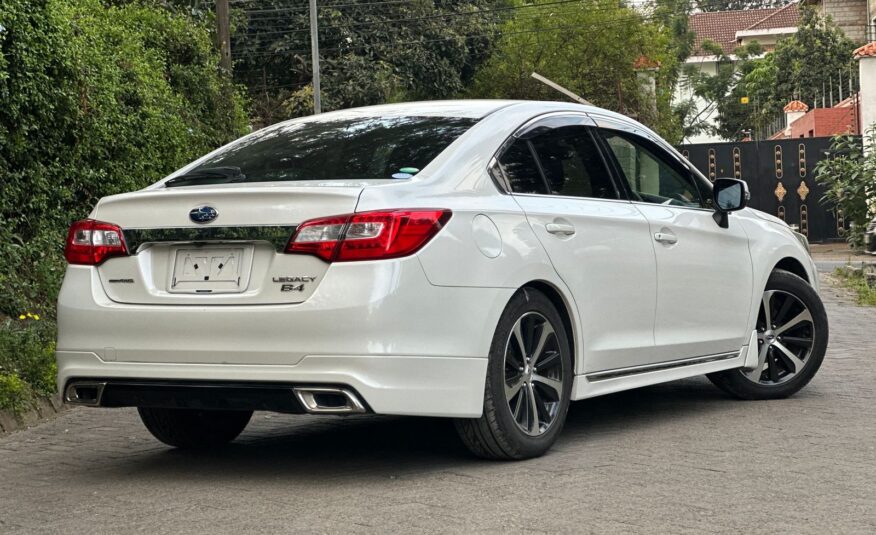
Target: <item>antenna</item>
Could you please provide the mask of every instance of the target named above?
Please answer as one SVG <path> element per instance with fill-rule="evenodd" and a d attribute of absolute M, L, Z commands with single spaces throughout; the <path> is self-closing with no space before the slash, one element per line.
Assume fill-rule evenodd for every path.
<path fill-rule="evenodd" d="M 532 77 L 548 86 L 582 104 L 589 105 L 593 105 L 590 102 L 573 92 L 545 77 L 535 72 L 531 74 Z"/>

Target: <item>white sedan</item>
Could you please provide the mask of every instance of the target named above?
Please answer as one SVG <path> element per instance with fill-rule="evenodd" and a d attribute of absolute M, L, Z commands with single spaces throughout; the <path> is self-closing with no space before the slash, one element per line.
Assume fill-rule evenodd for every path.
<path fill-rule="evenodd" d="M 323 414 L 366 413 L 453 417 L 463 441 L 477 456 L 517 460 L 541 455 L 557 440 L 571 401 L 703 374 L 728 394 L 745 399 L 785 398 L 808 384 L 822 363 L 828 339 L 828 324 L 806 240 L 778 219 L 746 207 L 746 183 L 732 179 L 707 180 L 659 136 L 632 119 L 598 108 L 557 102 L 449 101 L 388 105 L 341 111 L 293 120 L 262 129 L 209 154 L 146 189 L 101 199 L 89 217 L 71 226 L 65 251 L 69 264 L 59 298 L 58 382 L 67 403 L 103 407 L 137 407 L 145 425 L 157 439 L 175 447 L 206 447 L 231 441 L 241 433 L 254 410 Z"/>

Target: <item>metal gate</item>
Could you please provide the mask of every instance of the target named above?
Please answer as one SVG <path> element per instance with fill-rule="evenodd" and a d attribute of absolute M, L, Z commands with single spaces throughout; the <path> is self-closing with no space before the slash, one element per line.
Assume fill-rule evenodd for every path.
<path fill-rule="evenodd" d="M 831 144 L 831 137 L 762 141 L 683 145 L 678 148 L 687 159 L 710 180 L 720 177 L 733 177 L 745 180 L 748 184 L 751 194 L 750 206 L 761 211 L 777 216 L 796 228 L 813 242 L 821 242 L 842 239 L 846 227 L 842 215 L 822 202 L 823 189 L 814 179 L 814 168 L 819 161 L 827 157 Z"/>

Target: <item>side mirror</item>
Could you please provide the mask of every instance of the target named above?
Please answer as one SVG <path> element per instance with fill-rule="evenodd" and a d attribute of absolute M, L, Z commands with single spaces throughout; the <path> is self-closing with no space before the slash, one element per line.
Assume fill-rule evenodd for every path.
<path fill-rule="evenodd" d="M 750 197 L 750 194 L 746 182 L 737 179 L 729 178 L 719 178 L 715 180 L 713 187 L 713 200 L 716 211 L 713 217 L 720 227 L 725 228 L 729 226 L 728 216 L 730 212 L 737 211 L 745 208 Z"/>

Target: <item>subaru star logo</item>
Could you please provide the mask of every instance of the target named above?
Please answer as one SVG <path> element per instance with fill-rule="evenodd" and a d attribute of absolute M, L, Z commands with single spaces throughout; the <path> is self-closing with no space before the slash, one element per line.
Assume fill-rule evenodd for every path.
<path fill-rule="evenodd" d="M 218 212 L 213 207 L 207 206 L 203 206 L 201 207 L 193 208 L 189 214 L 191 220 L 196 223 L 207 223 L 213 220 L 218 216 Z"/>

